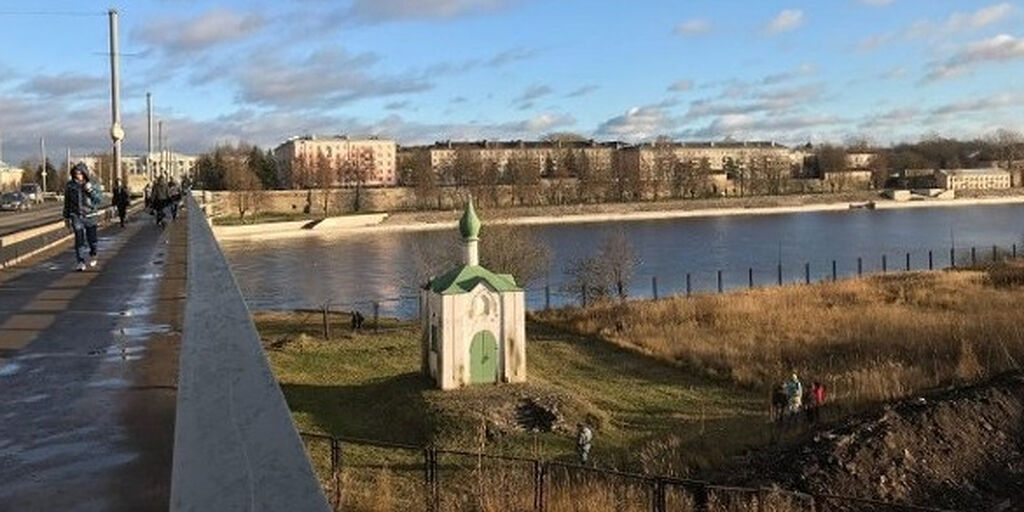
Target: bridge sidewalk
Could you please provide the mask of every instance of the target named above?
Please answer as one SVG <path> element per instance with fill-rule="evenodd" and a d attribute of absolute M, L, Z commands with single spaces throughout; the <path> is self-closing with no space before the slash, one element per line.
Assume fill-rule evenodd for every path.
<path fill-rule="evenodd" d="M 72 272 L 74 259 L 68 246 L 0 273 L 0 510 L 137 511 L 168 510 L 173 447 L 181 319 L 184 303 L 187 222 L 182 217 L 163 231 L 153 226 L 148 216 L 141 216 L 122 229 L 112 225 L 100 232 L 100 266 L 85 272 Z"/>

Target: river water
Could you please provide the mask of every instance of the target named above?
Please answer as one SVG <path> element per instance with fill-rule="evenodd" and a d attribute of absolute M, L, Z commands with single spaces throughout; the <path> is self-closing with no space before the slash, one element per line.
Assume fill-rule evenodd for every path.
<path fill-rule="evenodd" d="M 653 291 L 652 277 L 656 277 L 659 295 L 686 292 L 686 276 L 689 272 L 692 293 L 717 292 L 719 269 L 724 290 L 749 286 L 750 271 L 757 286 L 776 284 L 781 261 L 783 282 L 804 282 L 807 263 L 811 280 L 831 279 L 834 259 L 837 277 L 857 275 L 859 257 L 863 272 L 881 272 L 884 254 L 888 271 L 904 270 L 907 252 L 911 253 L 911 269 L 928 269 L 928 251 L 932 251 L 934 268 L 949 266 L 950 248 L 955 245 L 959 264 L 970 262 L 972 245 L 980 262 L 991 259 L 993 244 L 1008 252 L 1013 244 L 1024 251 L 1024 204 L 873 210 L 864 210 L 525 226 L 552 249 L 553 262 L 547 277 L 527 285 L 527 299 L 530 309 L 545 307 L 545 286 L 549 286 L 552 306 L 576 300 L 571 294 L 560 292 L 565 261 L 594 254 L 606 234 L 622 230 L 631 242 L 639 260 L 630 288 L 630 296 L 650 296 Z M 382 315 L 412 316 L 416 314 L 416 263 L 418 248 L 443 232 L 423 231 L 325 235 L 275 240 L 225 240 L 221 244 L 249 305 L 254 309 L 284 309 L 317 308 L 328 301 L 336 309 L 359 309 L 370 314 L 373 302 L 379 302 Z M 455 263 L 461 254 L 452 254 Z"/>

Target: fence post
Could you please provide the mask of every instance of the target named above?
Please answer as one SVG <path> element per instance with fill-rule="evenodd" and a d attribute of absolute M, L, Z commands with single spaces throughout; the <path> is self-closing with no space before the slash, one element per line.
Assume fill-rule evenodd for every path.
<path fill-rule="evenodd" d="M 780 287 L 782 284 L 782 267 L 781 263 L 777 265 L 777 283 Z"/>
<path fill-rule="evenodd" d="M 581 302 L 582 308 L 586 308 L 587 306 L 587 288 L 585 283 L 581 285 Z"/>
<path fill-rule="evenodd" d="M 805 262 L 804 271 L 805 269 L 805 284 L 810 284 L 810 273 L 809 262 Z"/>
<path fill-rule="evenodd" d="M 976 247 L 972 246 L 971 249 L 971 258 L 972 266 L 976 266 L 977 262 L 976 253 Z"/>
<path fill-rule="evenodd" d="M 430 490 L 429 495 L 429 511 L 438 512 L 440 507 L 439 492 L 438 464 L 437 451 L 435 447 L 431 446 L 426 449 Z"/>
<path fill-rule="evenodd" d="M 701 483 L 694 492 L 694 510 L 697 512 L 707 512 L 709 509 L 709 498 L 707 486 Z"/>
<path fill-rule="evenodd" d="M 837 264 L 836 260 L 832 260 L 832 281 L 835 282 L 837 281 Z"/>
<path fill-rule="evenodd" d="M 887 272 L 887 257 L 884 253 L 882 256 L 882 272 L 885 273 Z"/>
<path fill-rule="evenodd" d="M 992 247 L 992 261 L 994 264 L 997 260 L 997 247 L 998 246 L 994 245 Z"/>
<path fill-rule="evenodd" d="M 379 331 L 380 324 L 379 319 L 379 315 L 380 303 L 376 301 L 373 304 L 374 328 L 375 332 Z"/>
<path fill-rule="evenodd" d="M 933 251 L 929 249 L 928 254 L 928 267 L 929 271 L 934 270 L 933 257 Z"/>
<path fill-rule="evenodd" d="M 754 285 L 753 280 L 753 273 L 752 268 L 748 267 L 748 288 L 752 289 Z"/>
<path fill-rule="evenodd" d="M 911 269 L 910 253 L 908 251 L 906 254 L 905 271 L 910 271 Z"/>
<path fill-rule="evenodd" d="M 723 288 L 722 271 L 718 269 L 717 274 L 717 283 L 718 293 L 722 293 L 723 292 Z"/>
<path fill-rule="evenodd" d="M 1012 246 L 1012 258 L 1015 259 L 1017 258 L 1017 245 L 1015 242 Z"/>
<path fill-rule="evenodd" d="M 327 303 L 325 303 L 322 310 L 323 316 L 323 335 L 325 340 L 330 341 L 329 313 L 329 307 Z"/>
<path fill-rule="evenodd" d="M 691 296 L 691 274 L 687 272 L 686 277 L 686 296 L 689 297 Z"/>
<path fill-rule="evenodd" d="M 857 261 L 857 271 L 858 277 L 862 276 L 863 271 L 862 258 L 858 256 Z"/>
<path fill-rule="evenodd" d="M 652 276 L 652 288 L 653 298 L 654 300 L 658 300 L 658 295 L 657 278 L 656 276 Z"/>
<path fill-rule="evenodd" d="M 343 503 L 343 494 L 341 472 L 341 467 L 342 463 L 341 456 L 341 449 L 340 442 L 337 438 L 331 437 L 330 442 L 331 458 L 331 472 L 332 490 L 331 497 L 332 505 L 334 510 L 341 510 Z"/>
<path fill-rule="evenodd" d="M 533 474 L 534 496 L 534 508 L 535 512 L 541 512 L 543 509 L 543 466 L 539 460 L 533 460 Z"/>
<path fill-rule="evenodd" d="M 545 310 L 549 310 L 550 308 L 550 285 L 546 285 L 545 288 Z"/>
<path fill-rule="evenodd" d="M 655 478 L 655 484 L 652 508 L 654 512 L 666 512 L 667 508 L 666 497 L 666 484 L 663 478 Z"/>
<path fill-rule="evenodd" d="M 955 248 L 951 247 L 950 250 L 950 264 L 951 268 L 955 269 L 956 268 L 955 255 Z"/>

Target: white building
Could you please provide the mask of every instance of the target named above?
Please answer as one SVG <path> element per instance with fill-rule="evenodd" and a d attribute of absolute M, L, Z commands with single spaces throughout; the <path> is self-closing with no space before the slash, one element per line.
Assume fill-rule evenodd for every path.
<path fill-rule="evenodd" d="M 23 180 L 24 172 L 22 169 L 16 167 L 10 166 L 2 161 L 0 161 L 0 191 L 17 190 L 20 186 Z"/>
<path fill-rule="evenodd" d="M 420 295 L 422 335 L 422 369 L 442 389 L 453 389 L 474 384 L 526 381 L 525 294 L 511 275 L 494 273 L 478 264 L 478 238 L 481 225 L 470 201 L 459 224 L 464 246 L 463 262 L 440 277 L 434 278 L 422 289 Z"/>
<path fill-rule="evenodd" d="M 989 169 L 969 169 L 941 170 L 936 173 L 936 179 L 940 188 L 952 190 L 981 189 L 1002 189 L 1011 187 L 1011 174 L 1007 171 L 995 168 Z"/>

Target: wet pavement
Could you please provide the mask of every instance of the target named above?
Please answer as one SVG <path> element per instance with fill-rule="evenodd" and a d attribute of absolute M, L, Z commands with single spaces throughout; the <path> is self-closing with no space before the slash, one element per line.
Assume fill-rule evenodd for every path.
<path fill-rule="evenodd" d="M 0 273 L 0 511 L 139 511 L 168 510 L 172 461 L 181 317 L 184 305 L 186 223 L 181 219 L 162 231 L 150 224 L 146 215 L 121 228 L 114 226 L 100 231 L 100 266 L 81 273 L 72 271 L 74 260 L 69 244 Z"/>

